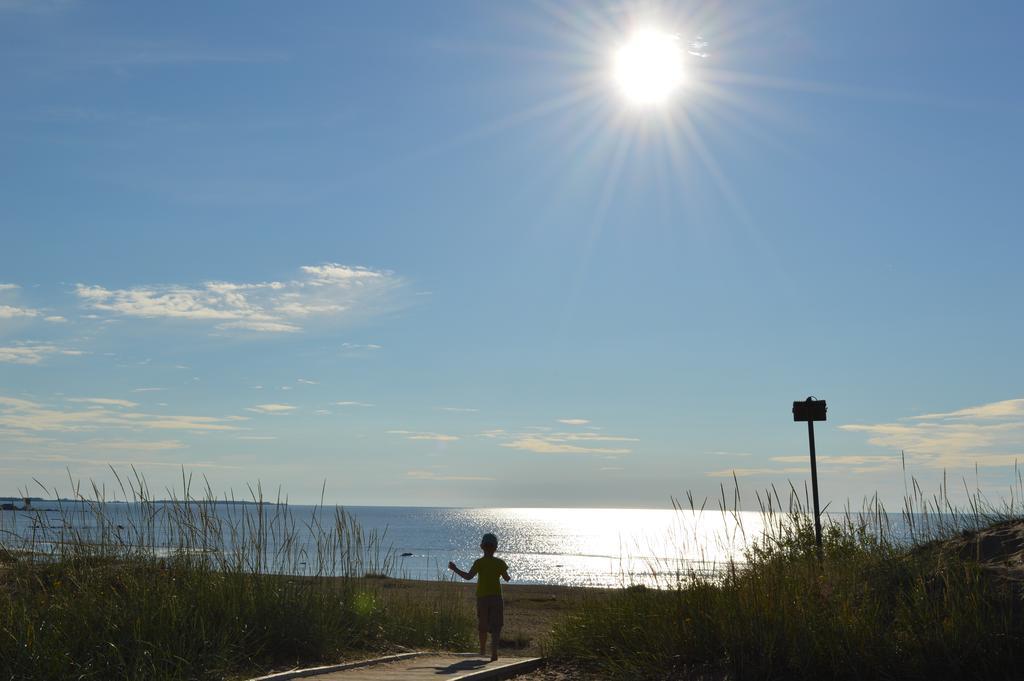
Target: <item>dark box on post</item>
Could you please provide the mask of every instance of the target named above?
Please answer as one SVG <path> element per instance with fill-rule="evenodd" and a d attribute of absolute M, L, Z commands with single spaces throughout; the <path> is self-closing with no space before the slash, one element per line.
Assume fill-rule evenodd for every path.
<path fill-rule="evenodd" d="M 797 401 L 793 402 L 793 415 L 794 421 L 800 422 L 815 421 L 826 421 L 826 416 L 827 408 L 825 400 L 816 400 L 809 398 L 804 401 Z"/>

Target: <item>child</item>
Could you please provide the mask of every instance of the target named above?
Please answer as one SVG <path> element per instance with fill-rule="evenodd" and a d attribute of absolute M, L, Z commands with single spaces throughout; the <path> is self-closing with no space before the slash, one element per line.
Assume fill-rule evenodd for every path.
<path fill-rule="evenodd" d="M 488 533 L 483 535 L 480 546 L 485 555 L 476 560 L 468 572 L 460 570 L 453 561 L 447 567 L 467 581 L 480 574 L 476 589 L 479 642 L 481 656 L 486 655 L 486 643 L 488 631 L 491 635 L 491 661 L 498 660 L 497 652 L 501 629 L 503 625 L 503 602 L 499 577 L 503 578 L 506 582 L 510 581 L 507 563 L 493 556 L 498 546 L 498 540 L 494 534 Z"/>

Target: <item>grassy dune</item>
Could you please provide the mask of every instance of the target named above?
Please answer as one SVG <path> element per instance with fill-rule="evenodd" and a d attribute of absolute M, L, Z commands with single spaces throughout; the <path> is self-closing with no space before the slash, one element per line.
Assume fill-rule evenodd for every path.
<path fill-rule="evenodd" d="M 944 491 L 929 500 L 919 493 L 909 498 L 904 513 L 910 524 L 911 541 L 895 538 L 876 499 L 863 514 L 849 514 L 827 525 L 820 556 L 815 546 L 813 524 L 794 494 L 786 513 L 778 513 L 778 494 L 764 497 L 775 503 L 761 505 L 771 516 L 770 529 L 740 565 L 730 565 L 718 575 L 699 574 L 681 575 L 662 589 L 633 587 L 591 597 L 583 606 L 556 626 L 550 645 L 552 656 L 607 679 L 723 678 L 738 679 L 1019 679 L 1024 658 L 1024 563 L 1024 525 L 1013 507 L 993 509 L 975 494 L 966 513 L 952 508 Z"/>
<path fill-rule="evenodd" d="M 467 648 L 472 620 L 463 599 L 449 597 L 442 587 L 428 596 L 389 592 L 364 574 L 388 572 L 391 560 L 375 535 L 366 536 L 341 509 L 321 515 L 332 518 L 330 524 L 299 527 L 284 504 L 263 504 L 258 488 L 253 494 L 255 504 L 225 518 L 223 503 L 207 495 L 197 502 L 186 489 L 180 501 L 154 502 L 141 479 L 135 478 L 125 491 L 137 502 L 128 521 L 95 490 L 85 501 L 61 512 L 56 522 L 66 521 L 57 541 L 50 537 L 20 542 L 8 534 L 0 545 L 0 679 L 224 679 L 402 647 Z M 170 537 L 170 545 L 153 549 L 156 536 Z M 313 545 L 299 543 L 308 531 L 314 538 Z M 280 574 L 287 567 L 302 577 Z"/>

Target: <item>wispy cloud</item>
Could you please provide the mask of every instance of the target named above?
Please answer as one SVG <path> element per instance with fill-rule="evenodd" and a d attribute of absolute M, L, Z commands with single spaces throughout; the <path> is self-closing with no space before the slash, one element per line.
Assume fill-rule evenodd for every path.
<path fill-rule="evenodd" d="M 37 309 L 20 307 L 5 305 L 0 305 L 0 319 L 27 318 L 40 316 L 41 312 Z"/>
<path fill-rule="evenodd" d="M 767 467 L 763 468 L 733 468 L 706 472 L 706 477 L 719 478 L 743 477 L 760 476 L 774 476 L 800 474 L 807 474 L 807 468 L 803 467 Z"/>
<path fill-rule="evenodd" d="M 141 388 L 136 388 L 131 391 L 135 393 L 154 392 L 159 392 L 167 389 L 160 387 L 139 387 Z"/>
<path fill-rule="evenodd" d="M 59 350 L 56 346 L 44 344 L 33 344 L 31 345 L 9 346 L 4 347 L 0 345 L 0 362 L 19 364 L 36 364 L 42 361 L 46 356 L 59 352 Z"/>
<path fill-rule="evenodd" d="M 337 406 L 348 407 L 371 407 L 375 406 L 374 404 L 356 401 L 339 401 L 333 403 Z"/>
<path fill-rule="evenodd" d="M 217 417 L 184 415 L 152 414 L 126 410 L 122 407 L 111 408 L 103 404 L 91 404 L 89 408 L 67 409 L 18 398 L 0 396 L 0 428 L 21 432 L 86 432 L 107 429 L 121 429 L 134 431 L 151 430 L 212 431 L 227 431 L 238 430 L 237 422 L 245 419 L 238 416 Z"/>
<path fill-rule="evenodd" d="M 139 405 L 135 402 L 121 399 L 111 398 L 100 398 L 93 397 L 89 398 L 68 398 L 67 401 L 75 403 L 84 403 L 107 406 L 116 406 L 126 408 L 132 408 Z"/>
<path fill-rule="evenodd" d="M 402 285 L 402 280 L 391 272 L 332 264 L 302 267 L 303 277 L 294 280 L 252 283 L 208 282 L 198 286 L 180 285 L 157 285 L 123 289 L 110 289 L 97 285 L 77 284 L 75 292 L 82 304 L 92 311 L 124 317 L 151 319 L 186 320 L 193 323 L 207 324 L 220 331 L 236 330 L 263 333 L 296 333 L 309 323 L 355 319 L 387 308 L 389 296 Z"/>
<path fill-rule="evenodd" d="M 901 463 L 901 458 L 897 455 L 820 455 L 816 456 L 819 471 L 825 474 L 835 474 L 839 475 L 854 474 L 867 474 L 899 470 Z M 804 473 L 809 472 L 809 457 L 804 455 L 770 457 L 772 461 L 777 463 L 804 464 Z"/>
<path fill-rule="evenodd" d="M 134 440 L 125 440 L 89 440 L 81 444 L 94 448 L 99 451 L 110 450 L 148 452 L 173 450 L 185 448 L 185 444 L 177 440 L 140 441 Z"/>
<path fill-rule="evenodd" d="M 590 423 L 589 419 L 575 418 L 564 418 L 562 419 L 558 419 L 558 422 L 566 425 L 579 426 L 586 425 Z"/>
<path fill-rule="evenodd" d="M 384 273 L 371 270 L 367 268 L 358 266 L 354 267 L 335 264 L 326 264 L 317 266 L 303 266 L 301 270 L 311 277 L 311 284 L 318 286 L 326 286 L 335 285 L 339 282 L 364 284 L 385 277 Z"/>
<path fill-rule="evenodd" d="M 458 436 L 431 432 L 426 432 L 402 430 L 389 430 L 387 434 L 401 435 L 410 440 L 422 440 L 444 442 L 456 441 L 460 439 Z"/>
<path fill-rule="evenodd" d="M 42 309 L 5 303 L 0 305 L 0 320 L 27 319 L 42 319 L 47 322 L 56 323 L 66 322 L 67 321 L 64 317 L 52 314 Z M 0 286 L 0 295 L 4 296 L 7 300 L 12 301 L 16 298 L 17 293 L 13 297 L 7 294 L 15 292 L 21 289 L 19 285 L 11 283 L 2 283 Z"/>
<path fill-rule="evenodd" d="M 291 323 L 280 321 L 243 320 L 237 321 L 226 322 L 216 325 L 219 330 L 239 330 L 270 333 L 294 333 L 302 330 L 302 327 Z"/>
<path fill-rule="evenodd" d="M 526 436 L 500 445 L 504 447 L 548 454 L 627 454 L 631 452 L 629 448 L 597 447 L 590 445 L 577 445 L 543 436 Z"/>
<path fill-rule="evenodd" d="M 366 344 L 360 344 L 348 342 L 341 343 L 341 348 L 343 352 L 353 354 L 362 351 L 372 351 L 382 349 L 381 345 L 372 343 Z"/>
<path fill-rule="evenodd" d="M 502 430 L 491 430 L 480 434 L 484 437 L 509 440 L 499 445 L 503 447 L 547 454 L 625 455 L 631 453 L 631 448 L 619 446 L 609 446 L 609 443 L 630 442 L 638 442 L 637 438 L 627 437 L 591 432 L 550 432 L 508 433 Z"/>
<path fill-rule="evenodd" d="M 978 419 L 983 420 L 1017 418 L 1024 419 L 1024 398 L 1018 398 L 989 403 L 945 413 L 933 413 L 910 417 L 907 419 L 916 421 L 925 420 L 955 420 Z"/>
<path fill-rule="evenodd" d="M 459 475 L 445 475 L 425 470 L 410 470 L 406 472 L 407 477 L 419 480 L 438 481 L 492 481 L 496 478 L 485 476 Z"/>
<path fill-rule="evenodd" d="M 30 365 L 39 363 L 49 356 L 54 355 L 82 355 L 81 351 L 62 348 L 52 344 L 39 342 L 27 341 L 11 346 L 0 346 L 0 363 L 9 363 Z"/>
<path fill-rule="evenodd" d="M 248 411 L 267 414 L 281 414 L 291 412 L 298 408 L 293 405 L 276 403 L 269 403 L 256 405 L 247 409 Z"/>
<path fill-rule="evenodd" d="M 816 456 L 819 473 L 824 475 L 845 476 L 853 474 L 858 475 L 897 471 L 901 464 L 901 459 L 898 455 L 820 455 Z M 708 477 L 741 477 L 764 476 L 781 476 L 794 475 L 804 477 L 809 476 L 810 471 L 808 454 L 769 457 L 771 462 L 779 464 L 798 464 L 789 466 L 767 467 L 747 467 L 731 468 L 707 472 Z"/>
<path fill-rule="evenodd" d="M 843 466 L 883 465 L 899 465 L 900 458 L 889 455 L 817 455 L 816 459 L 819 464 Z M 771 461 L 783 463 L 809 464 L 809 455 L 794 455 L 792 456 L 781 456 L 771 457 Z"/>
<path fill-rule="evenodd" d="M 301 378 L 300 378 L 295 381 L 298 383 L 308 385 L 317 385 L 320 383 L 317 381 Z"/>
<path fill-rule="evenodd" d="M 893 422 L 870 424 L 844 424 L 839 429 L 849 432 L 866 434 L 869 444 L 895 451 L 904 451 L 909 463 L 931 468 L 948 469 L 1011 465 L 1018 460 L 1024 460 L 1024 399 L 1019 398 L 983 404 L 953 411 L 912 416 Z"/>
<path fill-rule="evenodd" d="M 474 413 L 479 412 L 479 409 L 475 408 L 458 407 L 446 406 L 442 406 L 437 409 L 444 411 L 456 413 Z"/>
<path fill-rule="evenodd" d="M 37 453 L 30 457 L 20 456 L 0 456 L 0 461 L 24 461 L 32 464 L 32 470 L 37 470 L 40 465 L 57 464 L 64 468 L 75 466 L 86 466 L 106 469 L 111 466 L 116 468 L 132 466 L 139 469 L 151 467 L 169 468 L 236 469 L 238 466 L 206 461 L 193 461 L 113 458 L 104 456 L 102 452 L 98 452 L 86 443 L 82 446 L 74 447 L 73 453 Z M 133 448 L 136 453 L 163 451 L 159 446 L 151 450 L 144 447 Z"/>

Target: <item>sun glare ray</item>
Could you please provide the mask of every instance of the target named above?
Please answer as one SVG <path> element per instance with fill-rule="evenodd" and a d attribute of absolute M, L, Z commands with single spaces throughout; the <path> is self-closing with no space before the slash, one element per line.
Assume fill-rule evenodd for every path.
<path fill-rule="evenodd" d="M 384 174 L 404 165 L 429 159 L 493 137 L 516 127 L 572 108 L 593 97 L 593 93 L 584 88 L 576 88 L 518 111 L 510 113 L 450 137 L 390 159 L 386 162 L 364 170 L 358 176 L 364 179 Z"/>
<path fill-rule="evenodd" d="M 705 144 L 689 117 L 683 116 L 678 119 L 684 132 L 705 168 L 730 207 L 734 212 L 746 233 L 745 239 L 756 246 L 762 256 L 768 258 L 776 272 L 784 275 L 785 271 L 777 252 L 758 227 L 742 198 Z"/>
<path fill-rule="evenodd" d="M 821 95 L 828 95 L 858 99 L 908 103 L 934 104 L 939 102 L 914 94 L 900 91 L 845 86 L 829 83 L 742 72 L 718 68 L 707 69 L 707 80 L 712 83 L 727 85 L 743 85 L 783 92 L 797 92 Z"/>
<path fill-rule="evenodd" d="M 559 334 L 564 335 L 566 329 L 571 322 L 571 316 L 585 279 L 593 249 L 601 233 L 624 166 L 626 156 L 633 145 L 633 130 L 615 139 L 611 152 L 611 156 L 594 211 L 580 251 L 577 267 L 567 294 L 560 321 Z"/>
<path fill-rule="evenodd" d="M 791 154 L 793 149 L 782 141 L 780 136 L 772 133 L 772 128 L 768 126 L 759 126 L 752 123 L 750 117 L 744 115 L 752 110 L 754 104 L 740 97 L 718 96 L 722 94 L 714 89 L 707 89 L 704 94 L 714 108 L 715 130 L 726 131 L 730 134 L 724 136 L 732 140 L 732 147 L 737 148 L 751 140 L 782 153 Z M 794 125 L 794 123 L 780 114 L 761 107 L 760 111 L 764 112 L 764 117 L 770 117 L 782 125 Z M 740 135 L 732 134 L 739 131 Z"/>
<path fill-rule="evenodd" d="M 751 217 L 739 195 L 704 142 L 693 123 L 686 115 L 679 117 L 678 121 L 691 145 L 721 193 L 742 223 L 748 225 L 752 223 Z"/>

